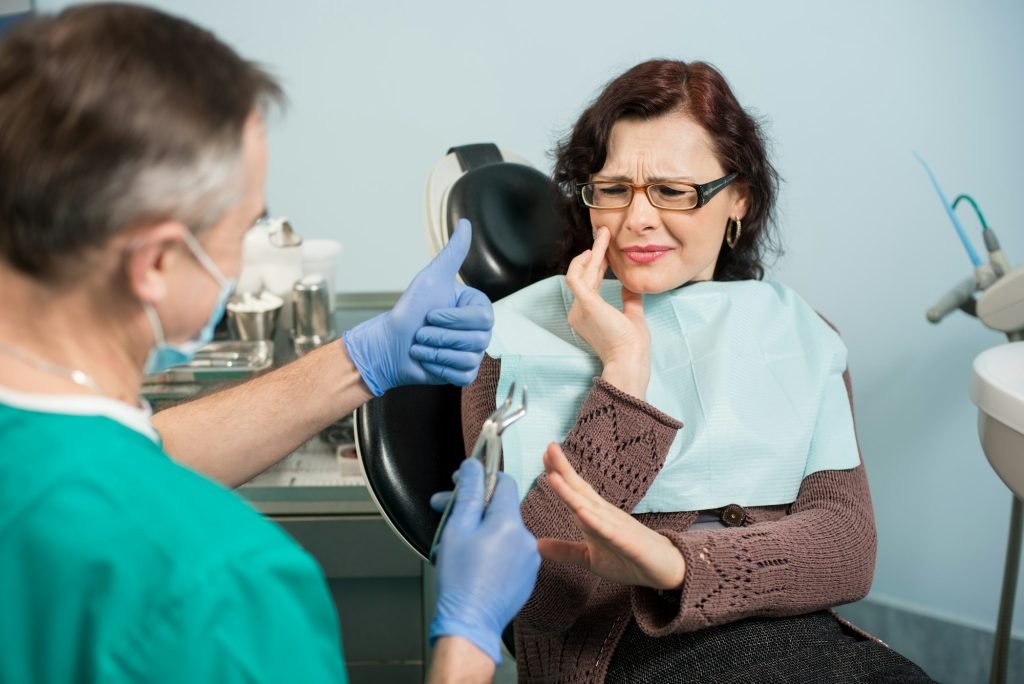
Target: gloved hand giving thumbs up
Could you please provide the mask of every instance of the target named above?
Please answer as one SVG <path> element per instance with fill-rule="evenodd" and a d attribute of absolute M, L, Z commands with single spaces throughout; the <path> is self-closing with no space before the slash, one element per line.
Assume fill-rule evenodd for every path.
<path fill-rule="evenodd" d="M 370 390 L 377 396 L 396 386 L 415 384 L 451 384 L 466 386 L 474 380 L 484 352 L 489 343 L 494 319 L 491 303 L 482 292 L 456 282 L 455 278 L 469 250 L 472 230 L 468 220 L 462 219 L 445 247 L 412 281 L 392 310 L 367 321 L 345 333 L 343 339 L 347 351 Z"/>

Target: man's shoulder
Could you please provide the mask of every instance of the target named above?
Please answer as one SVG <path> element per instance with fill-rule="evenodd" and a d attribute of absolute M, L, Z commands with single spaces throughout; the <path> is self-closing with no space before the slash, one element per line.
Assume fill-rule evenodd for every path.
<path fill-rule="evenodd" d="M 198 567 L 210 562 L 231 563 L 235 557 L 241 561 L 254 549 L 274 549 L 284 556 L 300 557 L 306 555 L 280 528 L 263 518 L 237 494 L 174 461 L 151 439 L 110 421 L 98 420 L 78 424 L 88 435 L 88 439 L 64 432 L 48 433 L 20 453 L 0 455 L 0 490 L 5 492 L 6 509 L 0 515 L 0 531 L 31 541 L 33 549 L 66 562 L 151 565 L 161 577 L 174 567 Z"/>
<path fill-rule="evenodd" d="M 266 669 L 274 654 L 260 656 L 259 638 L 275 615 L 286 615 L 303 635 L 322 632 L 324 641 L 338 643 L 329 595 L 315 561 L 278 527 L 261 516 L 233 492 L 173 462 L 153 440 L 113 423 L 95 422 L 66 424 L 83 430 L 81 434 L 49 431 L 61 422 L 31 425 L 30 439 L 11 440 L 0 434 L 0 581 L 0 639 L 30 649 L 31 635 L 45 627 L 46 633 L 73 635 L 88 626 L 92 648 L 65 659 L 72 678 L 91 672 L 119 680 L 156 681 L 153 672 L 170 672 L 162 681 L 198 681 L 191 674 L 217 670 L 213 655 L 206 659 L 181 656 L 207 648 L 222 662 L 245 638 L 244 657 Z M 35 677 L 19 678 L 0 665 L 0 680 L 42 681 Z M 209 641 L 216 637 L 226 642 L 214 649 Z M 130 676 L 135 667 L 147 668 Z"/>

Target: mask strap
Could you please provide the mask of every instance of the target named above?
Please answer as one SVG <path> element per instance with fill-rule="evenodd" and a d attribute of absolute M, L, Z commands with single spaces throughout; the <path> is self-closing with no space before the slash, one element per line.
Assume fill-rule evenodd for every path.
<path fill-rule="evenodd" d="M 165 340 L 162 325 L 154 307 L 148 302 L 142 301 L 141 303 L 149 322 L 154 335 L 154 347 L 161 347 L 165 345 Z"/>
<path fill-rule="evenodd" d="M 201 246 L 190 230 L 184 233 L 183 240 L 199 263 L 201 264 L 222 288 L 226 288 L 230 286 L 228 279 L 224 277 L 220 270 Z"/>

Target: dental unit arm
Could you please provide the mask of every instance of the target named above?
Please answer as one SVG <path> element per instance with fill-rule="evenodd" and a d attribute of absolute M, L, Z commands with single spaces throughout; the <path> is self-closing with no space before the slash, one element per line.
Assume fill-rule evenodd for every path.
<path fill-rule="evenodd" d="M 1011 342 L 1024 339 L 1024 265 L 1012 268 L 1000 245 L 994 230 L 989 227 L 978 205 L 969 195 L 960 194 L 953 203 L 949 203 L 935 176 L 923 158 L 915 153 L 916 157 L 925 169 L 974 266 L 974 274 L 962 280 L 945 293 L 926 313 L 929 322 L 938 323 L 957 308 L 977 318 L 987 327 L 1006 334 Z M 957 205 L 965 199 L 974 209 L 982 226 L 988 261 L 984 262 L 978 256 L 955 212 Z"/>
<path fill-rule="evenodd" d="M 1005 271 L 1004 275 L 995 277 L 984 289 L 980 287 L 976 275 L 966 278 L 952 288 L 937 301 L 926 313 L 928 320 L 933 323 L 938 323 L 950 313 L 957 309 L 977 318 L 989 328 L 1006 334 L 1009 341 L 1024 341 L 1024 265 Z"/>
<path fill-rule="evenodd" d="M 1005 333 L 1012 342 L 1024 339 L 1024 266 L 1019 266 L 1000 277 L 977 298 L 975 309 L 977 317 L 988 327 Z"/>

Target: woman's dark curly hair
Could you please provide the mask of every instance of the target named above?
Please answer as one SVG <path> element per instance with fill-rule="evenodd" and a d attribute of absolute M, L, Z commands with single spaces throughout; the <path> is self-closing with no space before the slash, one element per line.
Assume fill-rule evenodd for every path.
<path fill-rule="evenodd" d="M 605 163 L 610 132 L 616 121 L 629 118 L 650 119 L 673 112 L 683 112 L 704 128 L 713 142 L 715 155 L 726 173 L 739 172 L 735 185 L 749 192 L 749 208 L 742 222 L 741 237 L 733 249 L 723 243 L 714 274 L 714 280 L 762 279 L 764 272 L 764 257 L 781 252 L 772 233 L 780 177 L 768 158 L 765 139 L 758 121 L 741 107 L 721 73 L 709 63 L 653 60 L 635 66 L 609 83 L 577 121 L 570 135 L 556 147 L 553 179 L 559 191 L 559 206 L 566 232 L 557 259 L 557 271 L 563 273 L 574 256 L 591 247 L 593 240 L 589 209 L 579 200 L 574 183 L 588 181 Z"/>

